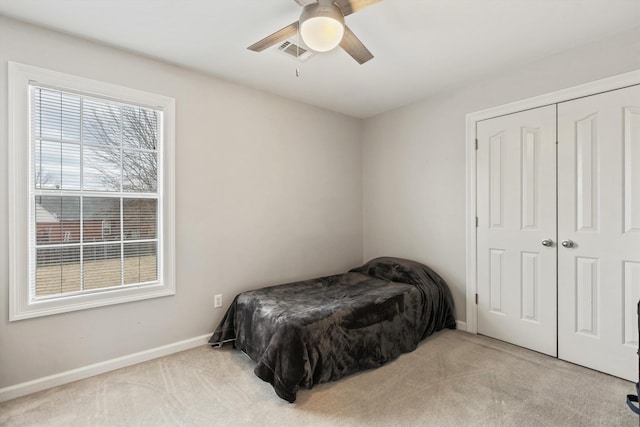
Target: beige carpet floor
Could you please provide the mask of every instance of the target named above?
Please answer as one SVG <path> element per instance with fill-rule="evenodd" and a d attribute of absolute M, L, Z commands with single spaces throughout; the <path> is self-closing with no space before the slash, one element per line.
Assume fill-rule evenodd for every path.
<path fill-rule="evenodd" d="M 444 331 L 424 341 L 416 351 L 404 355 L 382 367 L 299 392 L 296 403 L 290 404 L 278 398 L 270 386 L 253 375 L 254 362 L 232 348 L 214 349 L 204 346 L 33 394 L 0 404 L 0 425 L 5 426 L 361 426 L 637 426 L 639 420 L 625 405 L 625 395 L 634 391 L 632 383 L 485 337 L 454 331 Z"/>

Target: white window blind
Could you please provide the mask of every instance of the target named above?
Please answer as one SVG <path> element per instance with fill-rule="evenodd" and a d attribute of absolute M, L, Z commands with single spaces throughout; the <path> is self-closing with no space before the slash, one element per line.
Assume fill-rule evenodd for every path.
<path fill-rule="evenodd" d="M 161 146 L 162 110 L 31 84 L 30 88 L 31 104 L 31 149 L 33 154 L 30 217 L 31 276 L 30 299 L 34 301 L 102 291 L 117 288 L 157 283 L 161 280 L 160 257 L 160 203 L 158 157 Z"/>

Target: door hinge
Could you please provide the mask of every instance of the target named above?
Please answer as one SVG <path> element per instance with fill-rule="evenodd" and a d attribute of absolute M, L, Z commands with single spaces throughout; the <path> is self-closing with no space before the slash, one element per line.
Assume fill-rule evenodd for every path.
<path fill-rule="evenodd" d="M 478 302 L 478 295 L 476 292 L 475 297 L 475 303 L 477 306 Z"/>
<path fill-rule="evenodd" d="M 475 220 L 476 229 L 479 225 L 479 219 L 476 215 Z"/>
<path fill-rule="evenodd" d="M 478 150 L 478 140 L 476 137 L 475 142 L 475 150 Z"/>

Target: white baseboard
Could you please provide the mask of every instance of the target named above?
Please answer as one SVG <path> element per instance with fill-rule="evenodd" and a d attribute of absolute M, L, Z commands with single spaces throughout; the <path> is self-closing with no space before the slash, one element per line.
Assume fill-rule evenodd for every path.
<path fill-rule="evenodd" d="M 459 330 L 463 331 L 467 331 L 467 326 L 466 322 L 458 320 L 456 320 L 456 328 Z"/>
<path fill-rule="evenodd" d="M 0 402 L 2 402 L 36 392 L 75 381 L 93 376 L 164 356 L 196 347 L 206 344 L 211 334 L 207 334 L 189 339 L 124 356 L 90 365 L 41 378 L 6 387 L 0 388 Z"/>

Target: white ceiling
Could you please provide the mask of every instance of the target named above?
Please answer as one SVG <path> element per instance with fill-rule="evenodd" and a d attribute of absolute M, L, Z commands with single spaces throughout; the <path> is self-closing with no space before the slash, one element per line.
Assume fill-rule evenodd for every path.
<path fill-rule="evenodd" d="M 365 118 L 424 98 L 444 90 L 482 80 L 489 76 L 574 47 L 587 44 L 640 26 L 640 0 L 384 0 L 346 18 L 346 23 L 376 57 L 362 66 L 340 49 L 313 57 L 300 65 L 301 77 L 296 77 L 296 60 L 272 49 L 259 53 L 248 51 L 246 47 L 298 19 L 301 8 L 291 0 L 0 0 L 0 13 L 5 15 L 102 42 L 205 72 L 229 80 L 356 117 Z"/>

